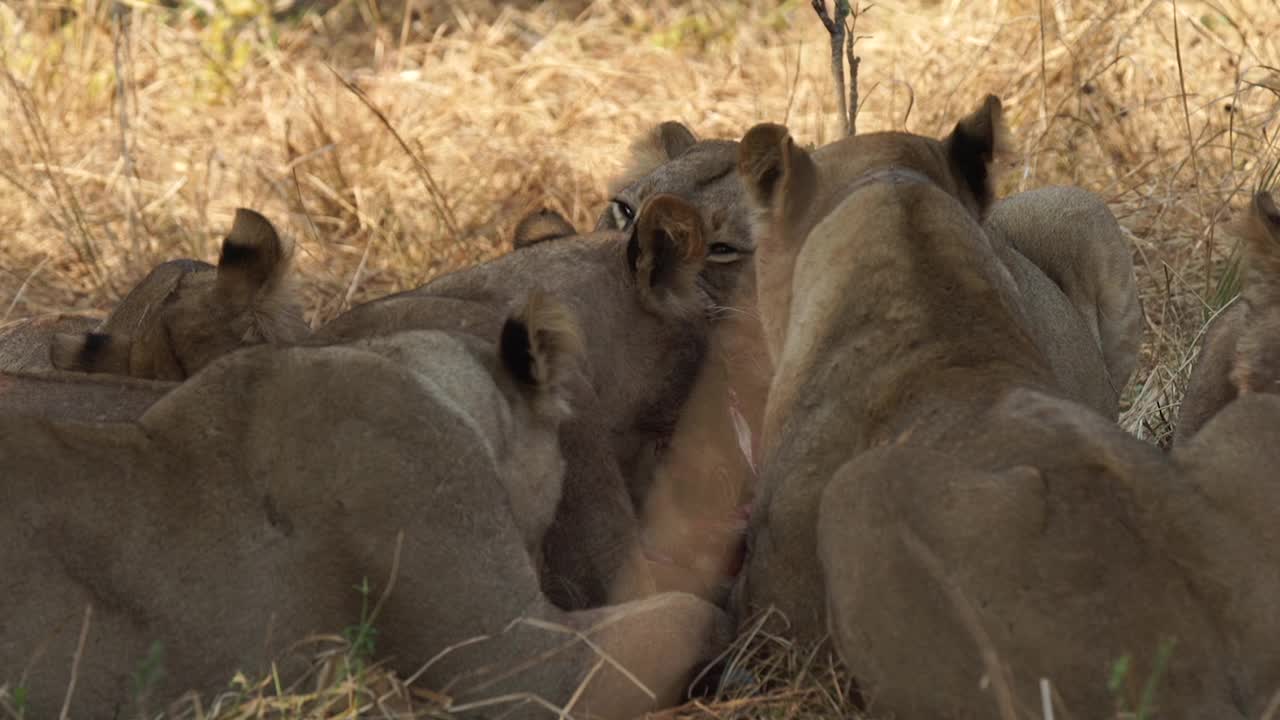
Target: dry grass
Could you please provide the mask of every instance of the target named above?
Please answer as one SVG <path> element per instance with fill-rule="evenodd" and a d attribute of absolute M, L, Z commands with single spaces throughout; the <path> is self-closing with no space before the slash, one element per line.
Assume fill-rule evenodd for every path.
<path fill-rule="evenodd" d="M 314 21 L 291 22 L 136 7 L 125 23 L 103 0 L 76 0 L 77 16 L 56 28 L 56 8 L 25 0 L 0 5 L 0 225 L 0 322 L 52 311 L 102 312 L 153 263 L 179 255 L 211 259 L 237 205 L 258 208 L 298 240 L 310 321 L 320 324 L 350 305 L 502 253 L 520 212 L 545 203 L 586 228 L 605 202 L 607 179 L 621 168 L 629 140 L 660 119 L 681 118 L 705 136 L 735 137 L 760 120 L 786 121 L 800 139 L 819 144 L 833 139 L 840 124 L 831 92 L 825 32 L 805 2 L 551 2 L 527 10 L 415 0 L 419 19 L 356 32 L 335 32 Z M 1002 181 L 1006 192 L 1058 182 L 1079 184 L 1104 195 L 1133 240 L 1147 322 L 1141 367 L 1128 392 L 1123 424 L 1139 436 L 1166 441 L 1206 316 L 1232 294 L 1218 282 L 1237 242 L 1226 222 L 1276 155 L 1280 113 L 1280 5 L 1274 0 L 1111 2 L 1080 0 L 985 2 L 883 0 L 860 19 L 861 132 L 894 128 L 938 135 L 989 91 L 1003 97 L 1019 154 Z M 803 717 L 842 707 L 842 683 L 818 673 L 819 682 L 756 680 L 753 699 L 727 695 L 714 709 L 691 708 L 681 717 Z M 787 677 L 801 660 L 784 660 L 769 677 Z M 348 14 L 372 7 L 347 1 Z"/>

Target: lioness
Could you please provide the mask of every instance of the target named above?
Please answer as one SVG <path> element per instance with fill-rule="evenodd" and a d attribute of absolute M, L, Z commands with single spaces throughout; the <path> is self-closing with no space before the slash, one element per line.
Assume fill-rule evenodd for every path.
<path fill-rule="evenodd" d="M 993 204 L 983 223 L 1027 300 L 1026 311 L 1038 320 L 1030 327 L 1035 340 L 1070 395 L 1112 419 L 1117 416 L 1119 393 L 1133 372 L 1141 339 L 1141 313 L 1130 249 L 1115 218 L 1100 197 L 1077 187 L 1049 187 L 1018 193 Z M 672 193 L 697 206 L 711 230 L 708 281 L 718 302 L 727 304 L 735 289 L 742 289 L 735 306 L 754 307 L 752 272 L 739 269 L 749 263 L 753 251 L 742 187 L 733 172 L 738 152 L 737 141 L 697 140 L 690 129 L 672 120 L 659 125 L 634 143 L 628 169 L 612 185 L 613 200 L 598 220 L 597 227 L 626 229 L 634 208 L 650 194 Z"/>
<path fill-rule="evenodd" d="M 763 347 L 755 307 L 752 247 L 743 195 L 736 174 L 737 141 L 699 140 L 685 125 L 670 121 L 661 123 L 633 142 L 625 171 L 610 183 L 612 199 L 597 220 L 596 229 L 629 230 L 635 221 L 635 209 L 654 194 L 674 194 L 696 208 L 708 233 L 706 264 L 699 278 L 715 306 L 708 350 L 671 439 L 646 474 L 651 475 L 654 490 L 641 506 L 646 554 L 657 587 L 695 591 L 707 598 L 721 599 L 735 565 L 741 542 L 740 506 L 748 500 L 755 478 L 751 461 L 753 428 L 758 428 L 771 368 Z"/>
<path fill-rule="evenodd" d="M 738 149 L 737 141 L 700 140 L 684 125 L 668 120 L 635 141 L 626 171 L 611 184 L 613 199 L 599 218 L 596 227 L 626 229 L 634 220 L 634 208 L 651 194 L 672 193 L 692 203 L 710 229 L 708 265 L 702 274 L 713 297 L 723 307 L 712 335 L 709 356 L 655 479 L 656 492 L 645 515 L 648 542 L 676 563 L 661 561 L 653 567 L 668 586 L 690 587 L 681 573 L 697 584 L 720 580 L 719 572 L 681 570 L 689 553 L 732 555 L 731 533 L 700 533 L 710 541 L 690 543 L 689 528 L 725 526 L 725 514 L 752 490 L 755 472 L 743 454 L 742 424 L 729 416 L 730 396 L 739 403 L 748 432 L 759 427 L 771 367 L 762 347 L 755 307 L 751 240 L 742 186 L 735 173 Z M 1034 340 L 1048 358 L 1065 392 L 1110 418 L 1117 417 L 1119 393 L 1133 371 L 1141 329 L 1141 314 L 1129 247 L 1108 207 L 1095 195 L 1079 188 L 1053 187 L 1019 193 L 993 205 L 984 224 L 1026 298 Z M 541 217 L 523 230 L 541 240 L 564 234 L 563 228 Z"/>
<path fill-rule="evenodd" d="M 643 596 L 654 589 L 643 571 L 635 508 L 648 493 L 647 477 L 640 469 L 650 463 L 649 454 L 669 437 L 705 353 L 710 300 L 697 279 L 706 255 L 703 227 L 695 210 L 672 196 L 650 197 L 638 211 L 638 222 L 626 233 L 604 231 L 532 244 L 493 261 L 437 278 L 419 288 L 358 306 L 317 330 L 312 342 L 329 343 L 417 328 L 448 329 L 488 335 L 495 333 L 510 305 L 533 290 L 546 290 L 563 299 L 582 325 L 588 344 L 573 391 L 574 416 L 561 431 L 561 445 L 567 463 L 564 494 L 556 518 L 544 541 L 545 564 L 543 578 L 548 595 L 561 607 L 579 609 Z"/>
<path fill-rule="evenodd" d="M 1243 392 L 1280 392 L 1280 315 L 1280 295 L 1275 288 L 1280 281 L 1280 263 L 1273 247 L 1280 239 L 1274 228 L 1280 223 L 1280 213 L 1269 193 L 1259 192 L 1255 197 L 1244 231 L 1247 264 L 1244 284 L 1240 298 L 1216 316 L 1206 330 L 1201 349 L 1180 409 L 1175 437 L 1175 446 L 1194 435 L 1209 419 Z"/>
<path fill-rule="evenodd" d="M 1168 717 L 1241 717 L 1259 714 L 1280 678 L 1280 624 L 1263 598 L 1279 589 L 1275 526 L 1258 512 L 1280 501 L 1269 467 L 1280 459 L 1274 442 L 1257 435 L 1234 440 L 1254 454 L 1216 457 L 1210 444 L 1176 462 L 1070 399 L 1031 334 L 1025 293 L 978 221 L 992 201 L 991 173 L 1003 125 L 1000 101 L 991 96 L 941 141 L 903 133 L 859 134 L 810 153 L 796 146 L 783 126 L 757 125 L 741 141 L 739 171 L 752 204 L 759 302 L 767 343 L 777 365 L 763 423 L 765 454 L 747 569 L 734 595 L 738 608 L 777 604 L 810 639 L 830 629 L 836 648 L 881 712 L 905 718 L 1012 717 L 1039 705 L 1038 679 L 1047 677 L 1065 709 L 1079 717 L 1102 717 L 1127 700 L 1109 689 L 1114 663 L 1127 656 L 1126 676 L 1138 683 L 1159 673 L 1159 714 Z M 1233 474 L 1207 489 L 1215 464 Z M 1160 650 L 1169 637 L 1177 640 L 1171 657 Z"/>
<path fill-rule="evenodd" d="M 377 629 L 377 655 L 459 705 L 506 697 L 481 712 L 509 711 L 528 694 L 585 714 L 626 718 L 677 699 L 692 666 L 715 653 L 723 619 L 714 607 L 688 595 L 663 595 L 637 603 L 578 613 L 561 613 L 542 596 L 532 555 L 555 511 L 563 466 L 555 432 L 568 412 L 581 340 L 568 310 L 537 295 L 503 321 L 491 339 L 439 331 L 407 332 L 334 347 L 250 348 L 215 362 L 152 406 L 136 423 L 75 423 L 0 415 L 0 481 L 6 501 L 0 511 L 0 667 L 11 688 L 22 688 L 32 717 L 53 717 L 74 680 L 70 709 L 74 715 L 131 716 L 144 706 L 160 707 L 188 688 L 210 693 L 241 670 L 253 676 L 274 671 L 285 684 L 307 664 L 306 654 L 289 648 L 310 633 L 332 632 L 368 619 Z M 361 578 L 376 586 L 372 619 L 362 614 Z M 555 711 L 528 702 L 513 709 L 516 717 L 553 716 Z M 155 665 L 135 691 L 134 673 L 146 662 Z"/>
<path fill-rule="evenodd" d="M 1114 420 L 1118 417 L 1120 393 L 1134 370 L 1141 341 L 1142 317 L 1130 247 L 1110 209 L 1097 195 L 1076 187 L 1047 187 L 1017 193 L 992 204 L 982 226 L 1020 289 L 1031 338 L 1046 358 L 1064 393 Z"/>
<path fill-rule="evenodd" d="M 243 208 L 237 209 L 232 228 L 223 242 L 218 267 L 188 258 L 161 263 L 136 285 L 98 328 L 88 327 L 90 321 L 78 318 L 41 319 L 18 327 L 0 339 L 0 368 L 9 371 L 53 368 L 164 380 L 184 380 L 221 355 L 243 346 L 261 343 L 286 343 L 298 340 L 308 332 L 291 285 L 290 268 L 292 249 L 261 214 Z"/>
<path fill-rule="evenodd" d="M 596 230 L 628 230 L 634 224 L 638 210 L 647 198 L 659 194 L 672 194 L 691 204 L 700 212 L 707 230 L 707 266 L 704 277 L 709 294 L 717 304 L 723 305 L 739 298 L 751 300 L 750 292 L 743 296 L 739 291 L 741 285 L 752 280 L 749 263 L 753 249 L 746 222 L 746 211 L 740 186 L 735 174 L 737 143 L 723 140 L 698 140 L 690 129 L 678 122 L 668 121 L 659 124 L 632 144 L 628 167 L 610 183 L 611 200 L 596 222 Z"/>

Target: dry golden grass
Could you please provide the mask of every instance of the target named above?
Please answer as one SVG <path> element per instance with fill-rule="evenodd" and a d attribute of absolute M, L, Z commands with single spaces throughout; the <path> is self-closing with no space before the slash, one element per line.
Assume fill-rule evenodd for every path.
<path fill-rule="evenodd" d="M 52 311 L 103 312 L 155 262 L 181 255 L 211 260 L 236 206 L 256 207 L 297 240 L 310 320 L 319 324 L 351 305 L 504 252 L 514 221 L 527 209 L 547 204 L 586 228 L 605 204 L 607 179 L 621 168 L 629 141 L 658 120 L 681 118 L 704 136 L 735 137 L 758 121 L 784 121 L 801 140 L 821 145 L 838 133 L 825 32 L 805 2 L 556 2 L 496 12 L 496 4 L 410 0 L 421 16 L 408 27 L 392 21 L 374 30 L 334 31 L 310 20 L 283 22 L 137 6 L 124 30 L 104 0 L 75 0 L 78 15 L 57 28 L 55 8 L 26 0 L 0 5 L 0 225 L 0 322 Z M 1103 194 L 1132 238 L 1147 323 L 1141 366 L 1126 395 L 1125 427 L 1153 441 L 1167 440 L 1206 314 L 1230 296 L 1218 282 L 1237 242 L 1226 223 L 1276 156 L 1280 114 L 1280 4 L 1273 0 L 1111 2 L 1084 0 L 986 2 L 882 0 L 862 18 L 859 130 L 900 129 L 939 135 L 989 91 L 1003 97 L 1018 153 L 1003 179 L 1004 191 L 1071 182 Z M 680 717 L 808 717 L 834 714 L 846 701 L 843 682 L 817 671 L 797 680 L 801 659 L 781 648 L 784 659 L 757 677 L 753 697 L 726 696 L 709 709 L 690 706 Z"/>

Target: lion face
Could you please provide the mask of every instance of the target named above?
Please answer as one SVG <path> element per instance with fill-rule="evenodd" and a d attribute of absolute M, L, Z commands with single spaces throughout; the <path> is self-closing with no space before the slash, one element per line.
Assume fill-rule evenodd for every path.
<path fill-rule="evenodd" d="M 611 184 L 611 200 L 596 222 L 596 230 L 630 230 L 636 221 L 639 210 L 647 199 L 658 194 L 671 194 L 687 202 L 701 214 L 706 230 L 706 265 L 700 278 L 713 302 L 720 307 L 749 306 L 751 299 L 751 260 L 754 249 L 747 226 L 743 192 L 734 172 L 737 153 L 737 142 L 718 140 L 698 140 L 688 128 L 678 122 L 668 121 L 659 125 L 634 143 L 628 170 Z"/>

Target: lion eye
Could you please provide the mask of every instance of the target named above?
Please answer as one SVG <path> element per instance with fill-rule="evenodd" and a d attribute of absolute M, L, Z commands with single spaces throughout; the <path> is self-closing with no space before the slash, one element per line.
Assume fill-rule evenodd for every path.
<path fill-rule="evenodd" d="M 629 228 L 634 220 L 635 212 L 631 206 L 622 200 L 615 199 L 610 202 L 610 210 L 618 230 L 625 230 Z"/>
<path fill-rule="evenodd" d="M 740 251 L 736 248 L 728 244 L 718 242 L 709 246 L 708 251 L 708 261 L 713 262 L 725 263 L 732 262 L 738 259 L 740 255 Z"/>

